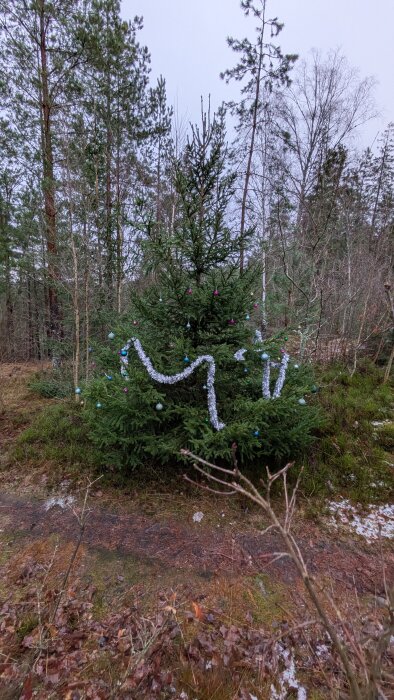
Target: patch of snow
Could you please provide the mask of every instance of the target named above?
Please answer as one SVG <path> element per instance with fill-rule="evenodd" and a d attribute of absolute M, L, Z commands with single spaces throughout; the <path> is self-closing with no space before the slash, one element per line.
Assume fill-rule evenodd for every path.
<path fill-rule="evenodd" d="M 45 501 L 44 505 L 44 509 L 47 511 L 56 506 L 58 506 L 64 510 L 69 507 L 74 503 L 74 497 L 70 495 L 65 496 L 55 496 L 50 498 Z"/>
<path fill-rule="evenodd" d="M 193 521 L 196 522 L 201 522 L 204 516 L 203 512 L 199 511 L 193 514 Z"/>
<path fill-rule="evenodd" d="M 368 505 L 363 514 L 359 514 L 359 508 L 351 503 L 349 499 L 339 499 L 341 500 L 328 502 L 328 508 L 331 514 L 328 521 L 330 526 L 335 528 L 342 527 L 349 528 L 362 537 L 369 543 L 378 539 L 380 535 L 385 538 L 391 539 L 394 538 L 394 505 Z"/>
<path fill-rule="evenodd" d="M 329 654 L 329 649 L 327 645 L 323 643 L 321 643 L 316 645 L 316 655 L 320 658 L 327 658 Z"/>
<path fill-rule="evenodd" d="M 294 657 L 290 651 L 279 644 L 277 646 L 279 657 L 283 660 L 285 667 L 284 671 L 278 677 L 279 690 L 276 690 L 275 686 L 271 684 L 270 693 L 270 700 L 286 700 L 289 689 L 297 690 L 297 700 L 306 700 L 307 698 L 306 690 L 299 682 L 296 677 L 296 671 Z"/>

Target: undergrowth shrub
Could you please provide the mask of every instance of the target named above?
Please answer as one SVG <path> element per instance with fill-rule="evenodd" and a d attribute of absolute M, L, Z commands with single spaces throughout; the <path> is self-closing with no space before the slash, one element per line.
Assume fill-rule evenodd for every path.
<path fill-rule="evenodd" d="M 30 390 L 44 398 L 65 398 L 71 396 L 73 389 L 73 385 L 70 371 L 66 368 L 60 368 L 58 369 L 49 369 L 41 371 L 33 376 L 28 385 Z"/>
<path fill-rule="evenodd" d="M 62 468 L 66 467 L 79 469 L 96 467 L 99 462 L 99 456 L 89 438 L 87 425 L 81 410 L 81 406 L 68 402 L 64 402 L 50 405 L 42 412 L 36 416 L 31 424 L 17 439 L 12 456 L 20 461 L 24 459 L 41 462 L 47 460 L 54 462 Z"/>
<path fill-rule="evenodd" d="M 370 361 L 366 360 L 361 363 L 358 371 L 352 377 L 345 366 L 337 364 L 319 369 L 319 380 L 321 387 L 320 404 L 324 414 L 324 421 L 317 434 L 318 443 L 306 462 L 302 488 L 307 495 L 343 494 L 361 502 L 369 502 L 387 499 L 394 490 L 393 456 L 389 451 L 392 445 L 394 431 L 392 421 L 393 399 L 392 386 L 382 384 L 383 372 Z"/>

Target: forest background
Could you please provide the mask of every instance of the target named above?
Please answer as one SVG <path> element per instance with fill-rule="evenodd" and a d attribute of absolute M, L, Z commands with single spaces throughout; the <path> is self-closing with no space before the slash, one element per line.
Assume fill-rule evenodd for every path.
<path fill-rule="evenodd" d="M 0 195 L 0 356 L 4 359 L 39 359 L 52 355 L 73 358 L 76 376 L 89 374 L 89 347 L 93 337 L 103 337 L 116 315 L 127 311 L 131 289 L 147 283 L 144 241 L 172 231 L 178 216 L 179 195 L 174 184 L 174 164 L 181 156 L 189 131 L 167 103 L 165 79 L 149 84 L 150 60 L 148 49 L 138 43 L 142 20 L 123 21 L 119 1 L 18 2 L 1 4 L 1 75 L 2 109 Z M 351 136 L 377 112 L 373 102 L 374 79 L 360 78 L 338 51 L 325 56 L 315 52 L 305 61 L 283 54 L 278 44 L 282 25 L 265 14 L 265 4 L 243 3 L 245 13 L 255 17 L 256 39 L 230 42 L 241 62 L 222 77 L 240 82 L 240 98 L 223 107 L 236 125 L 234 141 L 227 150 L 227 168 L 237 174 L 235 193 L 227 217 L 234 236 L 249 231 L 247 248 L 240 255 L 240 266 L 260 265 L 260 324 L 263 329 L 293 328 L 315 357 L 341 352 L 355 356 L 373 339 L 376 359 L 389 343 L 390 312 L 385 289 L 392 263 L 391 241 L 393 226 L 393 127 L 390 123 L 372 147 L 357 151 Z"/>
<path fill-rule="evenodd" d="M 374 78 L 360 76 L 338 49 L 302 58 L 281 48 L 284 27 L 268 0 L 241 0 L 240 37 L 228 39 L 228 66 L 223 65 L 222 80 L 231 84 L 231 100 L 214 110 L 208 94 L 201 99 L 201 116 L 189 125 L 168 102 L 165 77 L 152 81 L 149 50 L 142 44 L 142 17 L 125 22 L 119 0 L 0 0 L 0 450 L 2 658 L 0 678 L 7 697 L 76 697 L 173 697 L 284 698 L 290 668 L 289 694 L 305 697 L 304 681 L 312 698 L 389 698 L 394 624 L 391 554 L 394 433 L 390 376 L 393 359 L 392 243 L 394 219 L 394 124 L 388 124 L 370 146 L 365 146 L 366 127 L 376 118 Z M 266 500 L 254 485 L 257 475 L 266 474 Z M 292 528 L 297 488 L 301 503 Z"/>

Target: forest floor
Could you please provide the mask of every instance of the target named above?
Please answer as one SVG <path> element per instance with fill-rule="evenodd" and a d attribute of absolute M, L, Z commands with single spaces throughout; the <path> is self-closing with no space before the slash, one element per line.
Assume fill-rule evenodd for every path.
<path fill-rule="evenodd" d="M 97 481 L 89 491 L 89 512 L 83 532 L 78 518 L 90 473 L 76 475 L 60 465 L 35 460 L 35 466 L 11 455 L 18 436 L 50 402 L 29 392 L 28 381 L 36 365 L 0 365 L 0 698 L 104 698 L 172 698 L 176 700 L 310 698 L 337 698 L 342 680 L 329 643 L 306 599 L 302 582 L 287 557 L 272 563 L 282 544 L 273 531 L 263 534 L 266 523 L 260 511 L 239 498 L 223 500 L 182 483 L 117 489 Z M 382 612 L 377 602 L 384 596 L 384 580 L 394 582 L 394 555 L 391 538 L 370 542 L 347 527 L 331 527 L 329 515 L 323 507 L 321 517 L 310 517 L 301 502 L 294 524 L 294 534 L 312 574 L 339 604 L 344 616 L 360 630 L 379 627 Z"/>

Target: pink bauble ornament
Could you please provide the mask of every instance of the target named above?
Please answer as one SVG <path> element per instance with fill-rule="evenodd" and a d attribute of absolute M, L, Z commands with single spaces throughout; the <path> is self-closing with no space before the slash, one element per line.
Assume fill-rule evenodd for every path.
<path fill-rule="evenodd" d="M 124 387 L 123 390 L 124 393 L 128 393 L 128 388 L 126 387 Z"/>
<path fill-rule="evenodd" d="M 254 309 L 258 308 L 258 303 L 254 303 L 253 306 Z"/>
<path fill-rule="evenodd" d="M 186 294 L 191 295 L 193 292 L 194 291 L 190 288 L 189 287 L 186 291 Z"/>
<path fill-rule="evenodd" d="M 229 319 L 228 324 L 231 325 L 235 325 L 236 321 L 233 319 Z"/>
<path fill-rule="evenodd" d="M 138 321 L 136 320 L 134 320 L 133 323 L 134 326 L 138 326 Z"/>
<path fill-rule="evenodd" d="M 216 288 L 213 292 L 213 294 L 215 297 L 219 296 L 219 292 Z"/>

